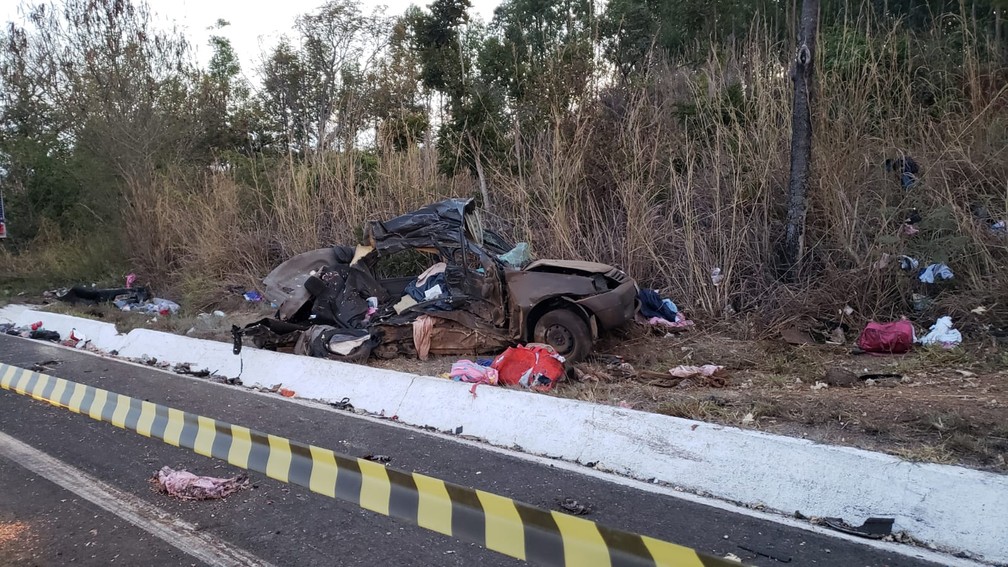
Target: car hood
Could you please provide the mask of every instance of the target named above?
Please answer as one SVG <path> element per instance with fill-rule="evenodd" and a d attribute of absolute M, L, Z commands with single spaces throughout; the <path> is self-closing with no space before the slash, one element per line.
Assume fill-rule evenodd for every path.
<path fill-rule="evenodd" d="M 603 274 L 621 282 L 629 279 L 627 275 L 620 270 L 610 265 L 592 262 L 563 260 L 543 259 L 533 262 L 525 267 L 523 271 L 580 274 Z"/>

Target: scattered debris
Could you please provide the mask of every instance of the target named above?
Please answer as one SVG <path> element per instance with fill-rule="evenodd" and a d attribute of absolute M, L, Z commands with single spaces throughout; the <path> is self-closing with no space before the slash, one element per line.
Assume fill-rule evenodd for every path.
<path fill-rule="evenodd" d="M 789 563 L 793 560 L 791 557 L 783 558 L 779 557 L 763 552 L 745 546 L 739 545 L 737 547 L 742 550 L 753 554 L 759 556 L 767 558 L 780 563 Z"/>
<path fill-rule="evenodd" d="M 913 325 L 904 318 L 898 321 L 887 323 L 869 322 L 857 340 L 857 347 L 863 352 L 883 354 L 901 354 L 909 351 L 915 341 Z"/>
<path fill-rule="evenodd" d="M 354 411 L 354 406 L 350 403 L 350 398 L 344 397 L 338 402 L 332 402 L 328 405 L 340 410 Z"/>
<path fill-rule="evenodd" d="M 580 502 L 577 500 L 570 498 L 556 499 L 556 501 L 558 506 L 566 512 L 577 516 L 590 514 L 593 510 L 593 506 L 589 503 Z"/>
<path fill-rule="evenodd" d="M 616 371 L 624 376 L 629 376 L 627 377 L 636 376 L 637 372 L 633 365 L 627 362 L 623 362 L 613 367 Z"/>
<path fill-rule="evenodd" d="M 33 339 L 54 342 L 60 342 L 60 335 L 58 332 L 44 329 L 39 329 L 30 331 L 28 337 Z"/>
<path fill-rule="evenodd" d="M 363 457 L 363 459 L 370 461 L 379 463 L 383 464 L 387 464 L 391 462 L 391 457 L 387 455 L 375 454 L 369 454 Z"/>
<path fill-rule="evenodd" d="M 831 332 L 829 340 L 826 341 L 827 344 L 840 345 L 845 344 L 847 339 L 846 334 L 844 328 L 838 326 Z"/>
<path fill-rule="evenodd" d="M 894 522 L 894 518 L 885 518 L 869 517 L 861 526 L 855 527 L 848 524 L 843 520 L 839 518 L 822 518 L 823 523 L 830 528 L 846 533 L 862 537 L 873 539 L 882 539 L 892 534 L 892 527 Z"/>
<path fill-rule="evenodd" d="M 67 339 L 60 341 L 60 345 L 72 348 L 80 348 L 82 349 L 86 347 L 89 341 L 85 336 L 74 328 L 71 331 L 70 335 Z"/>
<path fill-rule="evenodd" d="M 243 297 L 246 301 L 254 303 L 258 303 L 263 301 L 263 297 L 261 293 L 254 290 L 244 292 Z"/>
<path fill-rule="evenodd" d="M 55 366 L 61 363 L 61 361 L 53 359 L 35 363 L 31 367 L 32 371 L 42 373 L 46 372 L 50 370 Z"/>
<path fill-rule="evenodd" d="M 496 385 L 499 379 L 497 370 L 491 367 L 479 364 L 467 359 L 462 359 L 452 364 L 449 376 L 452 380 L 470 383 Z"/>
<path fill-rule="evenodd" d="M 102 303 L 111 303 L 123 311 L 139 312 L 164 316 L 177 313 L 180 309 L 179 305 L 172 301 L 152 296 L 146 287 L 131 287 L 135 278 L 135 274 L 132 280 L 127 277 L 127 288 L 110 288 L 106 289 L 82 286 L 75 286 L 71 288 L 57 291 L 54 295 L 58 300 L 73 304 L 85 304 L 92 305 Z"/>
<path fill-rule="evenodd" d="M 962 343 L 962 336 L 959 330 L 953 328 L 952 320 L 950 316 L 943 316 L 938 319 L 935 324 L 931 326 L 929 333 L 918 340 L 919 344 L 927 346 L 932 345 L 940 345 L 946 348 L 952 348 Z"/>
<path fill-rule="evenodd" d="M 711 269 L 711 278 L 712 282 L 715 287 L 719 286 L 723 280 L 723 276 L 722 271 L 720 267 L 716 267 Z"/>
<path fill-rule="evenodd" d="M 865 382 L 872 381 L 874 383 L 880 380 L 889 380 L 893 379 L 903 381 L 904 377 L 903 375 L 894 373 L 871 373 L 867 374 L 863 374 L 857 377 L 857 379 Z"/>
<path fill-rule="evenodd" d="M 646 320 L 650 326 L 681 330 L 694 326 L 693 322 L 688 320 L 671 299 L 660 295 L 656 289 L 640 289 L 637 295 L 640 304 L 639 309 L 641 318 Z"/>
<path fill-rule="evenodd" d="M 510 385 L 519 385 L 536 391 L 549 392 L 564 374 L 564 368 L 565 359 L 560 355 L 550 345 L 531 343 L 523 346 L 510 347 L 494 359 L 490 367 L 498 372 L 499 383 Z"/>
<path fill-rule="evenodd" d="M 710 377 L 724 370 L 725 367 L 711 364 L 706 364 L 701 366 L 681 365 L 671 369 L 669 372 L 672 376 L 680 378 L 705 377 Z"/>
<path fill-rule="evenodd" d="M 151 482 L 160 491 L 183 500 L 206 500 L 223 498 L 247 486 L 248 482 L 247 476 L 243 475 L 229 478 L 220 478 L 204 476 L 198 476 L 184 470 L 175 470 L 165 465 L 153 475 Z"/>
<path fill-rule="evenodd" d="M 277 390 L 279 394 L 284 397 L 294 397 L 297 393 L 293 390 L 285 388 L 281 388 Z"/>
<path fill-rule="evenodd" d="M 197 370 L 193 370 L 190 363 L 179 363 L 172 366 L 172 371 L 178 374 L 194 376 L 200 378 L 206 377 L 212 374 L 208 369 Z"/>
<path fill-rule="evenodd" d="M 919 275 L 919 280 L 923 283 L 933 284 L 937 281 L 954 279 L 954 275 L 952 271 L 946 264 L 940 263 L 934 263 L 927 266 Z"/>
<path fill-rule="evenodd" d="M 721 388 L 727 385 L 727 379 L 719 373 L 724 369 L 713 365 L 705 365 L 701 367 L 691 366 L 678 366 L 667 373 L 648 371 L 642 371 L 635 375 L 637 379 L 651 386 L 666 388 L 676 388 L 685 389 L 693 387 L 702 387 Z M 677 375 L 684 374 L 684 376 Z"/>
<path fill-rule="evenodd" d="M 903 189 L 909 189 L 915 186 L 918 181 L 918 176 L 920 169 L 916 161 L 911 156 L 902 156 L 885 160 L 885 169 L 889 172 L 894 172 L 897 176 Z"/>
<path fill-rule="evenodd" d="M 872 269 L 877 271 L 881 271 L 885 269 L 889 266 L 892 256 L 888 253 L 882 253 L 879 259 L 872 264 Z"/>

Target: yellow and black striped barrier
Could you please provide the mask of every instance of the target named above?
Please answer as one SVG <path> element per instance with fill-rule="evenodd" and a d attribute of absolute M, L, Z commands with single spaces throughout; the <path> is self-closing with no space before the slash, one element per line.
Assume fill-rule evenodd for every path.
<path fill-rule="evenodd" d="M 608 528 L 585 519 L 553 511 L 547 511 L 490 493 L 459 486 L 425 475 L 400 471 L 371 461 L 346 456 L 321 448 L 44 374 L 0 363 L 0 387 L 152 438 L 265 475 L 282 482 L 300 485 L 314 492 L 346 501 L 369 510 L 405 520 L 427 529 L 485 546 L 489 549 L 536 564 L 572 567 L 672 566 L 689 567 L 736 566 L 740 564 L 701 554 L 692 549 L 649 537 Z"/>

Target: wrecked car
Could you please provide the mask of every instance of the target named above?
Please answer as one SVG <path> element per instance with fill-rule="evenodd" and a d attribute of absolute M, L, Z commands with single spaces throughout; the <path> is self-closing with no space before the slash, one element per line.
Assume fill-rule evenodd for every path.
<path fill-rule="evenodd" d="M 368 222 L 364 228 L 362 244 L 354 247 L 338 246 L 302 253 L 279 265 L 263 280 L 265 297 L 279 307 L 275 318 L 256 321 L 242 329 L 235 328 L 235 351 L 241 350 L 241 336 L 249 336 L 259 348 L 292 348 L 294 353 L 357 361 L 372 355 L 384 358 L 430 354 L 477 354 L 499 351 L 515 343 L 547 343 L 568 360 L 577 361 L 587 356 L 599 334 L 632 322 L 637 306 L 637 284 L 621 270 L 604 264 L 578 261 L 544 260 L 528 261 L 526 244 L 512 245 L 495 232 L 484 228 L 473 199 L 449 199 L 383 222 Z"/>

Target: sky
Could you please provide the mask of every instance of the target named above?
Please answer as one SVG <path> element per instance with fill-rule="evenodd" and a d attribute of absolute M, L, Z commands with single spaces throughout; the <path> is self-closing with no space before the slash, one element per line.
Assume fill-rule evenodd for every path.
<path fill-rule="evenodd" d="M 147 0 L 151 9 L 167 27 L 174 25 L 188 38 L 195 51 L 199 62 L 205 65 L 211 54 L 208 42 L 210 35 L 220 35 L 228 38 L 240 58 L 243 73 L 254 82 L 263 52 L 272 48 L 283 35 L 292 35 L 295 17 L 313 11 L 323 4 L 325 0 L 282 0 L 274 2 L 254 2 L 235 0 Z M 400 15 L 412 4 L 426 6 L 431 0 L 359 0 L 364 12 L 368 13 L 381 6 L 384 15 Z M 474 12 L 488 22 L 500 0 L 471 0 Z M 0 1 L 0 16 L 5 21 L 21 21 L 18 11 L 19 1 Z M 220 18 L 231 24 L 222 30 L 208 30 Z"/>

